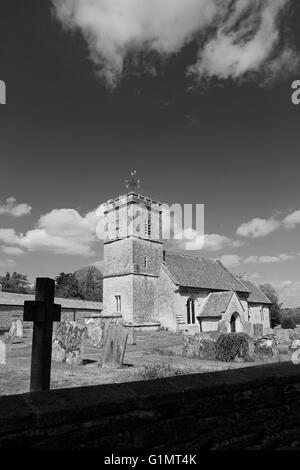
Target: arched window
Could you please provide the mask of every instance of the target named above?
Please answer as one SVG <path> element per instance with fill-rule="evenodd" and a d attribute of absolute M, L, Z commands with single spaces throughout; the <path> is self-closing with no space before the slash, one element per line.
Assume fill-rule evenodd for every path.
<path fill-rule="evenodd" d="M 195 316 L 195 301 L 193 298 L 189 298 L 187 302 L 187 324 L 195 324 L 196 321 Z"/>

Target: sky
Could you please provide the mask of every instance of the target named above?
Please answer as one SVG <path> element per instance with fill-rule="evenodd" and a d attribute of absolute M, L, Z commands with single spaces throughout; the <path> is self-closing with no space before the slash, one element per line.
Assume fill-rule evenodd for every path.
<path fill-rule="evenodd" d="M 103 246 L 96 236 L 97 210 L 103 202 L 126 192 L 125 181 L 134 167 L 141 182 L 140 193 L 167 204 L 205 204 L 205 245 L 200 251 L 195 229 L 192 255 L 219 259 L 234 272 L 245 273 L 258 284 L 270 282 L 277 288 L 282 302 L 288 307 L 300 306 L 300 220 L 299 153 L 300 107 L 291 103 L 292 83 L 300 78 L 300 4 L 294 0 L 155 0 L 48 0 L 2 0 L 0 8 L 0 79 L 6 83 L 6 104 L 0 107 L 0 274 L 13 270 L 27 274 L 32 282 L 36 276 L 53 276 L 93 264 L 101 266 Z"/>

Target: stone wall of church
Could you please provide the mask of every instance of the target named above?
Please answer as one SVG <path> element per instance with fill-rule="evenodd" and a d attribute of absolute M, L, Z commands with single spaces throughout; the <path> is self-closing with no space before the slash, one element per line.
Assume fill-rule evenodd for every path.
<path fill-rule="evenodd" d="M 249 311 L 250 321 L 254 323 L 258 323 L 263 324 L 264 328 L 269 328 L 270 326 L 270 310 L 269 306 L 265 305 L 251 304 L 249 306 Z"/>
<path fill-rule="evenodd" d="M 126 276 L 111 277 L 103 279 L 103 316 L 110 316 L 122 314 L 123 318 L 126 322 L 133 322 L 133 281 L 132 279 L 133 275 L 124 275 Z M 117 307 L 116 296 L 121 296 L 121 312 L 117 312 Z"/>
<path fill-rule="evenodd" d="M 157 288 L 158 278 L 153 276 L 133 275 L 133 322 L 138 324 L 143 323 L 148 323 L 155 322 L 159 321 L 158 308 L 158 290 Z"/>
<path fill-rule="evenodd" d="M 176 287 L 167 274 L 163 268 L 161 268 L 160 275 L 158 281 L 158 304 L 159 318 L 162 326 L 172 331 L 177 331 L 178 327 L 176 319 L 176 298 L 179 294 L 176 294 Z"/>

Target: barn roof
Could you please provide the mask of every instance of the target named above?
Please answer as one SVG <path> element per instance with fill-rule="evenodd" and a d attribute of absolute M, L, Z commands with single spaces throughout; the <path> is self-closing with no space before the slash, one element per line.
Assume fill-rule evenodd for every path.
<path fill-rule="evenodd" d="M 228 270 L 224 267 L 220 261 L 214 260 L 210 260 L 200 257 L 171 253 L 165 253 L 165 265 L 174 283 L 180 286 L 184 287 L 203 288 L 215 290 L 235 291 L 249 293 L 248 288 L 241 282 Z"/>
<path fill-rule="evenodd" d="M 271 303 L 267 296 L 260 290 L 258 286 L 257 286 L 253 283 L 251 281 L 242 279 L 243 284 L 249 289 L 250 294 L 247 300 L 248 300 L 249 303 L 270 304 L 272 304 Z"/>
<path fill-rule="evenodd" d="M 87 301 L 76 299 L 55 298 L 55 303 L 59 304 L 65 309 L 91 310 L 97 310 L 102 311 L 102 302 Z M 29 300 L 34 300 L 36 296 L 28 294 L 23 294 L 4 292 L 0 292 L 0 306 L 24 306 L 24 301 Z"/>

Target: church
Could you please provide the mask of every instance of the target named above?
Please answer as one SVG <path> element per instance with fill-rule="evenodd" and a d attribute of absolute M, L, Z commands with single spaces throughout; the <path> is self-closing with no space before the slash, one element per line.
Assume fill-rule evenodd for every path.
<path fill-rule="evenodd" d="M 270 328 L 270 301 L 252 282 L 239 279 L 218 261 L 164 250 L 162 231 L 162 204 L 130 190 L 126 195 L 108 201 L 105 205 L 104 274 L 103 281 L 103 309 L 102 316 L 119 318 L 127 324 L 140 329 L 155 329 L 162 327 L 174 332 L 186 332 L 190 333 L 214 331 L 219 330 L 233 332 L 250 331 L 254 323 L 259 324 L 265 329 Z"/>

